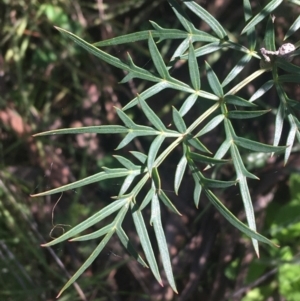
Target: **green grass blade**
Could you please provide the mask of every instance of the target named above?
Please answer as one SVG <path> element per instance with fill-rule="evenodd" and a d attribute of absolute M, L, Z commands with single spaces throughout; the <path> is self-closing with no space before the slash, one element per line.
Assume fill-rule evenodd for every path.
<path fill-rule="evenodd" d="M 252 28 L 254 27 L 260 22 L 267 16 L 284 1 L 282 0 L 274 0 L 272 1 L 271 1 L 255 16 L 244 28 L 241 33 L 242 34 L 243 34 L 248 31 Z"/>

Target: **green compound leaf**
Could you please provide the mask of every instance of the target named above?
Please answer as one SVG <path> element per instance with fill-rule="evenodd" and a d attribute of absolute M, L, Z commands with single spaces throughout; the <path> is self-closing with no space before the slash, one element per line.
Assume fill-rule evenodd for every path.
<path fill-rule="evenodd" d="M 241 33 L 242 34 L 243 34 L 248 31 L 254 27 L 260 22 L 267 16 L 284 1 L 282 0 L 275 0 L 271 1 L 255 16 L 244 28 Z"/>
<path fill-rule="evenodd" d="M 222 87 L 216 75 L 208 63 L 206 61 L 205 65 L 206 65 L 207 78 L 210 86 L 215 95 L 216 95 L 221 98 L 224 95 Z"/>
<path fill-rule="evenodd" d="M 227 33 L 225 30 L 217 20 L 203 8 L 195 2 L 193 1 L 184 1 L 184 4 L 194 13 L 207 23 L 218 37 L 223 40 L 224 39 L 227 37 Z"/>

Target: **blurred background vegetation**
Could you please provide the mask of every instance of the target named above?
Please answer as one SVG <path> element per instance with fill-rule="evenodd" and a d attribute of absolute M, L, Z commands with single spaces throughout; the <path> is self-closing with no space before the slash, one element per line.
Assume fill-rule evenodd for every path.
<path fill-rule="evenodd" d="M 62 27 L 91 42 L 95 42 L 140 30 L 151 29 L 148 20 L 153 20 L 163 27 L 175 28 L 179 27 L 167 2 L 151 0 L 75 0 L 71 1 L 61 0 L 2 0 L 0 6 L 0 300 L 54 300 L 58 291 L 95 248 L 96 243 L 65 243 L 51 249 L 40 248 L 40 244 L 50 240 L 97 211 L 110 201 L 110 196 L 117 194 L 119 183 L 101 183 L 59 195 L 33 200 L 29 195 L 68 183 L 99 171 L 101 166 L 114 166 L 112 155 L 120 137 L 110 136 L 72 135 L 33 139 L 31 134 L 57 128 L 119 123 L 113 106 L 121 107 L 145 88 L 144 83 L 135 81 L 125 85 L 118 85 L 124 74 L 100 61 L 61 36 L 52 26 Z M 249 239 L 244 237 L 203 201 L 197 211 L 192 202 L 191 175 L 186 176 L 184 187 L 179 196 L 175 196 L 170 178 L 181 153 L 175 154 L 164 172 L 163 188 L 173 198 L 184 217 L 175 217 L 166 210 L 163 219 L 180 296 L 174 296 L 169 287 L 161 288 L 150 273 L 136 264 L 121 247 L 117 239 L 113 239 L 107 248 L 77 282 L 63 294 L 60 300 L 204 300 L 212 301 L 229 300 L 259 301 L 284 300 L 300 300 L 299 246 L 300 232 L 300 169 L 299 149 L 295 148 L 287 166 L 283 167 L 282 157 L 255 157 L 250 153 L 245 153 L 245 159 L 262 181 L 250 182 L 259 231 L 282 246 L 278 249 L 261 245 L 261 259 L 256 259 Z M 242 7 L 232 0 L 198 1 L 213 14 L 232 35 L 238 37 L 244 22 Z M 257 137 L 261 142 L 272 143 L 274 115 L 269 114 L 261 119 L 240 124 L 241 134 Z M 123 59 L 129 51 L 137 65 L 152 68 L 146 43 L 136 43 L 132 45 L 115 46 L 106 50 Z M 299 8 L 284 3 L 276 13 L 276 37 L 279 46 L 287 29 L 299 14 Z M 161 94 L 161 98 L 152 101 L 151 105 L 166 123 L 170 122 L 170 106 L 179 103 L 183 96 L 168 91 Z M 208 55 L 205 59 L 211 63 L 216 73 L 224 78 L 238 59 L 228 51 Z M 221 199 L 240 219 L 245 218 L 237 189 L 233 188 L 219 194 Z M 129 150 L 142 150 L 149 147 L 150 139 L 135 141 L 123 151 L 127 155 Z M 185 62 L 178 62 L 174 69 L 174 75 L 188 81 Z M 261 102 L 261 106 L 273 108 L 278 101 L 271 90 L 267 95 L 267 102 Z M 159 45 L 167 61 L 174 45 L 167 41 Z M 291 85 L 286 87 L 293 98 L 299 101 L 300 93 L 299 85 Z M 206 145 L 217 148 L 218 136 L 224 133 L 214 131 L 214 137 L 207 137 Z M 136 107 L 132 112 L 132 118 L 142 124 L 146 123 Z M 259 85 L 250 86 L 242 92 L 247 99 Z M 223 179 L 234 178 L 233 170 L 221 170 Z M 127 226 L 133 242 L 137 239 L 129 219 Z M 254 12 L 269 1 L 253 1 Z M 195 19 L 195 26 L 203 30 L 209 30 L 208 26 Z M 260 27 L 258 43 L 262 41 L 264 27 Z M 258 61 L 254 61 L 249 68 L 258 69 Z M 299 33 L 292 42 L 299 41 Z"/>

